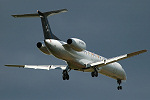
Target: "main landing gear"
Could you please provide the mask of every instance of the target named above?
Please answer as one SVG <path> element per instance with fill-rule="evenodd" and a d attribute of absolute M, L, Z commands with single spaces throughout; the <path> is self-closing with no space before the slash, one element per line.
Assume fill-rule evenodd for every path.
<path fill-rule="evenodd" d="M 120 85 L 116 88 L 119 90 L 122 90 L 122 86 L 120 86 L 121 82 L 121 80 L 117 80 L 117 83 Z"/>
<path fill-rule="evenodd" d="M 63 80 L 69 80 L 69 75 L 67 70 L 63 70 L 63 74 L 62 72 L 63 76 L 62 75 Z"/>
<path fill-rule="evenodd" d="M 98 72 L 96 68 L 97 67 L 92 68 L 95 70 L 92 72 L 91 71 L 91 76 L 94 77 L 98 77 Z"/>

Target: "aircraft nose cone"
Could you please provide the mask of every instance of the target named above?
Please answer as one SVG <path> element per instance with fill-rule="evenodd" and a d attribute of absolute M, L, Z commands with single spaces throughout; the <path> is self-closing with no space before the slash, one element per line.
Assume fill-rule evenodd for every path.
<path fill-rule="evenodd" d="M 123 68 L 123 79 L 126 80 L 127 80 L 127 79 L 126 73 Z"/>
<path fill-rule="evenodd" d="M 119 63 L 116 63 L 116 65 L 119 69 L 120 72 L 119 73 L 121 77 L 121 80 L 126 80 L 127 79 L 126 72 L 125 71 Z"/>

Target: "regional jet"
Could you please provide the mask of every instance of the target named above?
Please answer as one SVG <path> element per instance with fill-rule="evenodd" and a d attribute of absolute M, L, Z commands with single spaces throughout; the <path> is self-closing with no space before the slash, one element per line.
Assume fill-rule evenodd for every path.
<path fill-rule="evenodd" d="M 122 89 L 121 82 L 122 84 L 122 81 L 127 79 L 126 76 L 126 74 L 124 70 L 120 64 L 119 65 L 118 61 L 137 55 L 138 55 L 142 53 L 147 52 L 147 50 L 142 50 L 135 52 L 126 54 L 119 56 L 114 57 L 112 58 L 108 58 L 108 59 L 99 55 L 86 50 L 86 44 L 83 40 L 76 38 L 71 38 L 69 39 L 65 42 L 63 41 L 52 33 L 47 17 L 50 16 L 69 11 L 66 9 L 60 9 L 62 10 L 58 10 L 46 12 L 40 12 L 38 9 L 37 13 L 27 14 L 15 15 L 11 15 L 16 18 L 25 17 L 39 17 L 41 20 L 44 36 L 44 40 L 42 42 L 38 42 L 37 44 L 37 48 L 42 52 L 47 55 L 53 55 L 53 56 L 66 62 L 66 65 L 6 65 L 4 66 L 13 67 L 20 67 L 25 68 L 42 69 L 46 70 L 57 69 L 61 69 L 62 71 L 62 76 L 63 80 L 69 80 L 69 74 L 68 74 L 70 70 L 73 70 L 85 72 L 90 72 L 92 77 L 98 77 L 98 73 L 105 75 L 116 80 L 118 84 L 118 85 L 117 89 L 120 90 Z"/>

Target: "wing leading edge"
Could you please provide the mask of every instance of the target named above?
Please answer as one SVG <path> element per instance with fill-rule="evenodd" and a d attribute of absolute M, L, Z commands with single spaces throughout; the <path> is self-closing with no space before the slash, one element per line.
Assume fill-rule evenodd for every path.
<path fill-rule="evenodd" d="M 25 68 L 38 69 L 42 69 L 46 70 L 57 69 L 65 70 L 67 66 L 68 65 L 6 65 L 4 66 L 10 67 L 14 67 Z"/>
<path fill-rule="evenodd" d="M 147 50 L 142 50 L 140 51 L 135 52 L 127 54 L 126 54 L 119 56 L 107 59 L 108 60 L 102 60 L 104 61 L 97 62 L 90 64 L 89 64 L 92 68 L 92 66 L 96 66 L 101 67 L 111 63 L 119 61 L 130 57 L 138 55 L 142 53 L 147 52 Z"/>

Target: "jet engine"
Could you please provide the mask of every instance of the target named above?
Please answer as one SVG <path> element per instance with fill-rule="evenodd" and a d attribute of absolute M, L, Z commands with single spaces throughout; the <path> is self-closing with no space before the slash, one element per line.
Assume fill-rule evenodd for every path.
<path fill-rule="evenodd" d="M 44 54 L 48 55 L 52 54 L 51 53 L 47 48 L 44 43 L 45 42 L 39 42 L 38 41 L 37 46 L 41 52 L 42 51 Z"/>
<path fill-rule="evenodd" d="M 78 52 L 85 50 L 86 48 L 86 43 L 83 41 L 79 39 L 75 38 L 71 38 L 67 40 L 67 44 L 69 44 L 73 50 L 74 49 L 76 51 L 80 51 Z"/>

